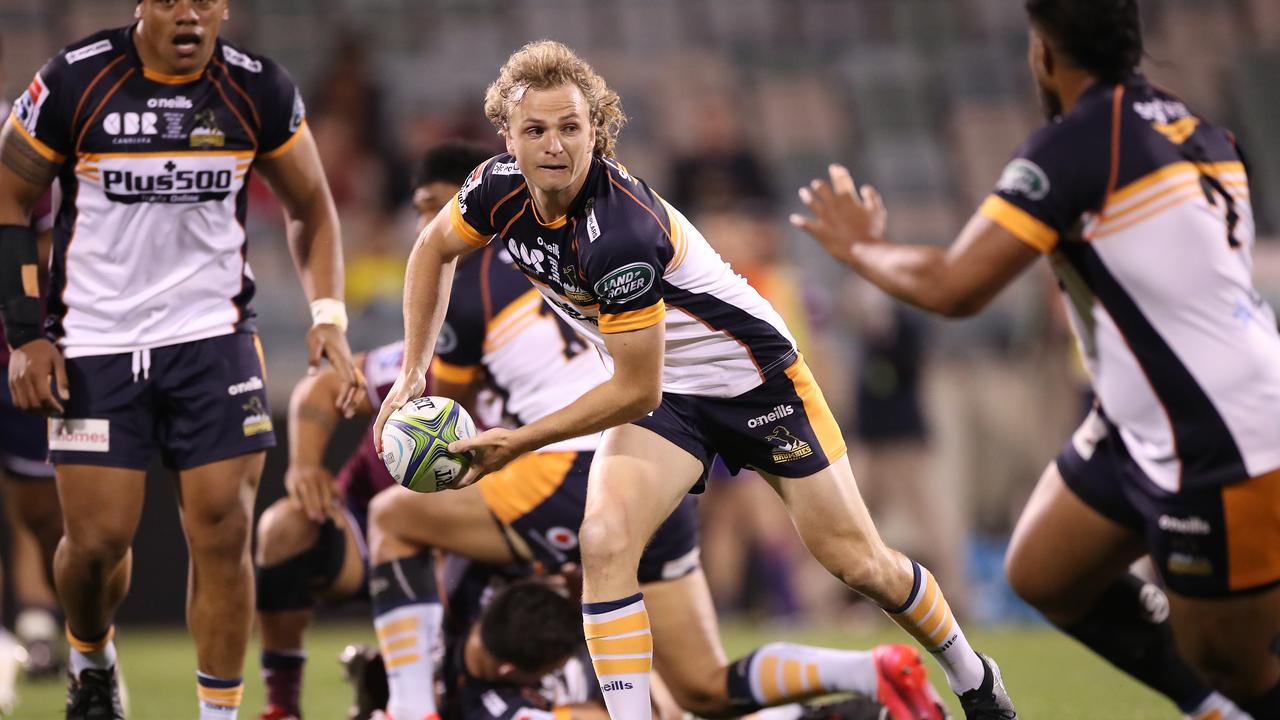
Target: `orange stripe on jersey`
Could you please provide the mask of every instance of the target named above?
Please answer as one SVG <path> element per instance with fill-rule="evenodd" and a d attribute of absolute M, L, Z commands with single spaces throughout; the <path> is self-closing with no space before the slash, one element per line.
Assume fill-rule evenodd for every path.
<path fill-rule="evenodd" d="M 839 427 L 807 365 L 801 355 L 797 354 L 797 358 L 785 371 L 802 402 L 807 419 L 815 434 L 819 444 L 829 462 L 833 462 L 847 453 L 847 447 Z"/>
<path fill-rule="evenodd" d="M 464 217 L 458 204 L 458 200 L 456 196 L 449 203 L 450 223 L 453 230 L 464 242 L 473 247 L 479 248 L 485 246 L 490 239 L 482 235 L 471 226 Z"/>
<path fill-rule="evenodd" d="M 665 274 L 669 274 L 678 268 L 683 261 L 687 251 L 688 241 L 676 215 L 674 208 L 658 195 L 659 199 L 667 213 L 669 223 L 671 230 L 671 237 L 673 249 L 673 256 L 665 270 Z"/>
<path fill-rule="evenodd" d="M 1280 470 L 1276 470 L 1244 482 L 1223 486 L 1222 496 L 1228 555 L 1228 585 L 1231 590 L 1244 590 L 1269 584 L 1280 579 Z"/>
<path fill-rule="evenodd" d="M 120 78 L 107 92 L 86 121 L 77 139 L 75 147 L 77 152 L 83 142 L 84 138 L 92 124 L 107 102 L 123 83 L 128 78 L 135 72 L 135 68 L 129 68 Z"/>
<path fill-rule="evenodd" d="M 990 195 L 979 208 L 978 212 L 1009 232 L 1020 240 L 1043 253 L 1051 252 L 1058 242 L 1058 233 L 1048 225 L 1019 207 L 996 195 Z"/>
<path fill-rule="evenodd" d="M 672 242 L 671 234 L 651 208 L 642 202 L 633 194 L 618 182 L 610 175 L 610 183 L 629 197 L 653 218 L 669 242 Z"/>
<path fill-rule="evenodd" d="M 115 58 L 98 72 L 82 93 L 72 116 L 72 122 L 80 116 L 80 112 L 86 99 L 96 85 L 109 70 L 121 61 L 125 59 L 128 55 L 122 54 Z"/>
<path fill-rule="evenodd" d="M 479 365 L 469 366 L 461 366 L 448 363 L 438 358 L 434 358 L 430 369 L 433 376 L 445 382 L 461 385 L 467 385 L 474 381 L 480 374 L 483 367 Z"/>
<path fill-rule="evenodd" d="M 144 66 L 142 70 L 143 76 L 152 81 L 168 84 L 183 84 L 193 82 L 199 79 L 203 74 L 203 69 L 196 72 L 183 75 L 170 75 L 161 73 Z"/>
<path fill-rule="evenodd" d="M 1236 161 L 1194 164 L 1187 161 L 1179 161 L 1162 167 L 1135 180 L 1114 192 L 1108 198 L 1106 206 L 1110 207 L 1129 199 L 1141 192 L 1163 181 L 1180 174 L 1197 175 L 1202 172 L 1216 177 L 1222 175 L 1235 173 L 1244 174 L 1245 170 L 1243 163 Z"/>
<path fill-rule="evenodd" d="M 8 120 L 8 124 L 14 128 L 27 142 L 36 152 L 47 160 L 59 164 L 65 161 L 66 157 L 39 140 L 33 135 L 29 133 L 21 123 L 17 121 L 16 115 L 10 114 Z"/>
<path fill-rule="evenodd" d="M 223 88 L 221 83 L 211 74 L 209 79 L 226 106 L 237 119 L 248 136 L 253 146 L 254 151 L 256 154 L 259 144 L 255 130 L 250 125 L 232 103 Z"/>
<path fill-rule="evenodd" d="M 262 124 L 260 115 L 255 104 L 251 98 L 235 80 L 224 63 L 216 57 L 212 58 L 213 63 L 221 69 L 223 75 L 231 86 L 246 102 L 257 126 L 261 128 Z"/>
<path fill-rule="evenodd" d="M 552 720 L 572 720 L 573 716 L 573 712 L 572 708 L 564 706 L 555 706 L 552 711 Z"/>
<path fill-rule="evenodd" d="M 264 385 L 267 381 L 267 377 L 265 355 L 260 337 L 257 333 L 253 333 L 253 340 L 260 367 L 262 378 Z"/>
<path fill-rule="evenodd" d="M 1165 201 L 1156 207 L 1136 217 L 1130 218 L 1124 222 L 1115 223 L 1109 216 L 1105 225 L 1099 225 L 1090 236 L 1090 240 L 1096 239 L 1115 234 L 1134 226 L 1175 207 L 1183 204 L 1193 202 L 1203 197 L 1203 192 L 1196 182 L 1192 186 L 1176 193 L 1157 195 L 1151 202 L 1158 200 Z M 1142 203 L 1144 207 L 1151 203 Z"/>
<path fill-rule="evenodd" d="M 504 524 L 509 525 L 532 511 L 562 486 L 577 456 L 577 452 L 533 452 L 519 457 L 497 472 L 484 476 L 478 483 L 480 493 L 490 512 Z"/>
<path fill-rule="evenodd" d="M 644 329 L 655 325 L 664 320 L 666 311 L 664 301 L 660 300 L 655 304 L 643 309 L 612 314 L 601 313 L 599 317 L 599 327 L 601 332 L 608 334 L 626 332 Z"/>
<path fill-rule="evenodd" d="M 299 127 L 291 137 L 274 149 L 261 154 L 260 158 L 270 160 L 281 156 L 288 152 L 301 138 L 307 129 L 307 125 L 304 119 Z"/>
<path fill-rule="evenodd" d="M 494 226 L 496 223 L 496 213 L 501 206 L 509 200 L 527 187 L 527 183 L 521 183 L 518 187 L 510 192 L 495 203 L 490 213 L 490 227 Z"/>

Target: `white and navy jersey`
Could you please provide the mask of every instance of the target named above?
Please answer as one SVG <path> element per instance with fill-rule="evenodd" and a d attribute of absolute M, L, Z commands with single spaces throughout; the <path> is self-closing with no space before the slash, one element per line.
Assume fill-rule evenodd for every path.
<path fill-rule="evenodd" d="M 573 328 L 542 301 L 540 292 L 530 287 L 505 250 L 492 246 L 464 257 L 457 265 L 449 306 L 436 345 L 431 376 L 444 381 L 467 384 L 483 375 L 502 401 L 505 414 L 517 425 L 526 425 L 563 408 L 610 377 L 598 353 Z M 599 432 L 545 446 L 539 451 L 593 451 L 599 443 Z"/>
<path fill-rule="evenodd" d="M 455 233 L 474 246 L 483 246 L 495 236 L 550 305 L 597 346 L 611 367 L 603 336 L 665 324 L 664 393 L 732 398 L 756 387 L 791 364 L 796 356 L 795 342 L 779 315 L 744 279 L 734 273 L 688 220 L 637 178 L 612 161 L 594 156 L 583 188 L 563 218 L 539 219 L 527 186 L 513 156 L 504 153 L 475 169 L 449 207 Z"/>
<path fill-rule="evenodd" d="M 1280 342 L 1274 314 L 1251 283 L 1254 226 L 1246 171 L 1231 135 L 1192 113 L 1183 102 L 1135 75 L 1123 84 L 1093 86 L 1070 114 L 1033 135 L 1013 160 L 980 211 L 1024 241 L 1051 256 L 1098 399 L 1142 470 L 1165 490 L 1210 486 L 1257 476 L 1280 467 Z"/>
<path fill-rule="evenodd" d="M 305 110 L 294 84 L 280 66 L 220 39 L 205 70 L 186 76 L 165 76 L 141 65 L 129 27 L 100 32 L 63 50 L 41 69 L 16 103 L 8 122 L 48 159 L 61 164 L 59 176 L 64 198 L 56 220 L 46 329 L 69 357 L 126 352 L 251 330 L 254 279 L 246 260 L 245 218 L 249 173 L 256 158 L 282 155 L 299 135 Z"/>

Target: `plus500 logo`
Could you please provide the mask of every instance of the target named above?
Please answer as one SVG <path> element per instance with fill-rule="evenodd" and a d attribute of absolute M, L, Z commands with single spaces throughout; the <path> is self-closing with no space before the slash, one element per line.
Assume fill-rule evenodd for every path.
<path fill-rule="evenodd" d="M 232 188 L 233 174 L 231 170 L 175 170 L 165 174 L 141 174 L 130 171 L 106 170 L 103 174 L 104 188 L 108 191 L 133 193 L 148 192 L 228 191 Z"/>

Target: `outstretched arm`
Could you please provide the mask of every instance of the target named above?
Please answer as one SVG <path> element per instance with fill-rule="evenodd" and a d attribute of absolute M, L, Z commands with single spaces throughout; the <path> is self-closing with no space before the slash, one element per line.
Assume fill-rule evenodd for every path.
<path fill-rule="evenodd" d="M 411 399 L 418 397 L 425 391 L 427 370 L 433 355 L 433 349 L 447 310 L 457 258 L 477 248 L 458 237 L 450 221 L 450 207 L 446 206 L 421 233 L 411 252 L 406 269 L 403 311 L 405 327 L 403 365 L 400 375 L 382 404 L 372 432 L 375 448 L 382 453 L 382 430 L 389 416 Z"/>
<path fill-rule="evenodd" d="M 306 336 L 310 351 L 309 364 L 312 372 L 318 369 L 321 357 L 327 358 L 345 383 L 338 401 L 344 412 L 349 412 L 364 391 L 357 376 L 345 334 L 347 320 L 343 303 L 343 262 L 338 215 L 328 187 L 315 143 L 308 127 L 304 125 L 298 131 L 299 137 L 282 155 L 259 158 L 259 168 L 283 206 L 287 217 L 288 239 L 304 290 L 311 304 L 314 325 Z"/>
<path fill-rule="evenodd" d="M 1036 250 L 982 214 L 975 214 L 950 247 L 894 244 L 883 238 L 887 214 L 876 190 L 868 184 L 857 190 L 847 169 L 839 165 L 830 166 L 830 183 L 818 179 L 800 190 L 801 199 L 814 216 L 791 215 L 791 222 L 817 239 L 828 253 L 886 292 L 903 301 L 951 318 L 976 314 L 1039 255 Z"/>

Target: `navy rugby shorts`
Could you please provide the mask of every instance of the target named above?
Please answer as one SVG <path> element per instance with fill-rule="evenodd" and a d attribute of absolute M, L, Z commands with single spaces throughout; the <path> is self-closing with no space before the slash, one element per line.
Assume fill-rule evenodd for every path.
<path fill-rule="evenodd" d="M 1142 535 L 1165 585 L 1176 594 L 1195 597 L 1220 597 L 1266 590 L 1280 584 L 1280 470 L 1215 487 L 1185 489 L 1174 493 L 1157 486 L 1131 457 L 1117 429 L 1099 409 L 1091 413 L 1057 457 L 1056 464 L 1067 487 L 1098 513 Z"/>
<path fill-rule="evenodd" d="M 40 416 L 19 410 L 13 405 L 7 382 L 0 376 L 0 466 L 10 477 L 18 479 L 47 479 L 53 477 L 53 467 L 47 463 L 48 450 L 46 441 L 47 421 Z M 0 375 L 7 377 L 7 366 L 0 362 Z"/>
<path fill-rule="evenodd" d="M 66 362 L 70 395 L 63 417 L 52 420 L 49 427 L 50 460 L 55 464 L 78 464 L 143 470 L 157 449 L 166 467 L 181 471 L 275 446 L 275 441 L 265 385 L 265 366 L 260 343 L 255 333 L 236 333 L 143 351 L 69 358 Z"/>
<path fill-rule="evenodd" d="M 718 455 L 733 475 L 745 468 L 784 478 L 806 477 L 823 470 L 848 453 L 847 447 L 837 423 L 803 358 L 798 354 L 793 364 L 752 390 L 732 398 L 717 398 L 664 393 L 659 409 L 633 423 L 655 433 L 690 453 L 702 463 L 703 473 L 690 492 L 702 493 L 707 475 Z"/>

